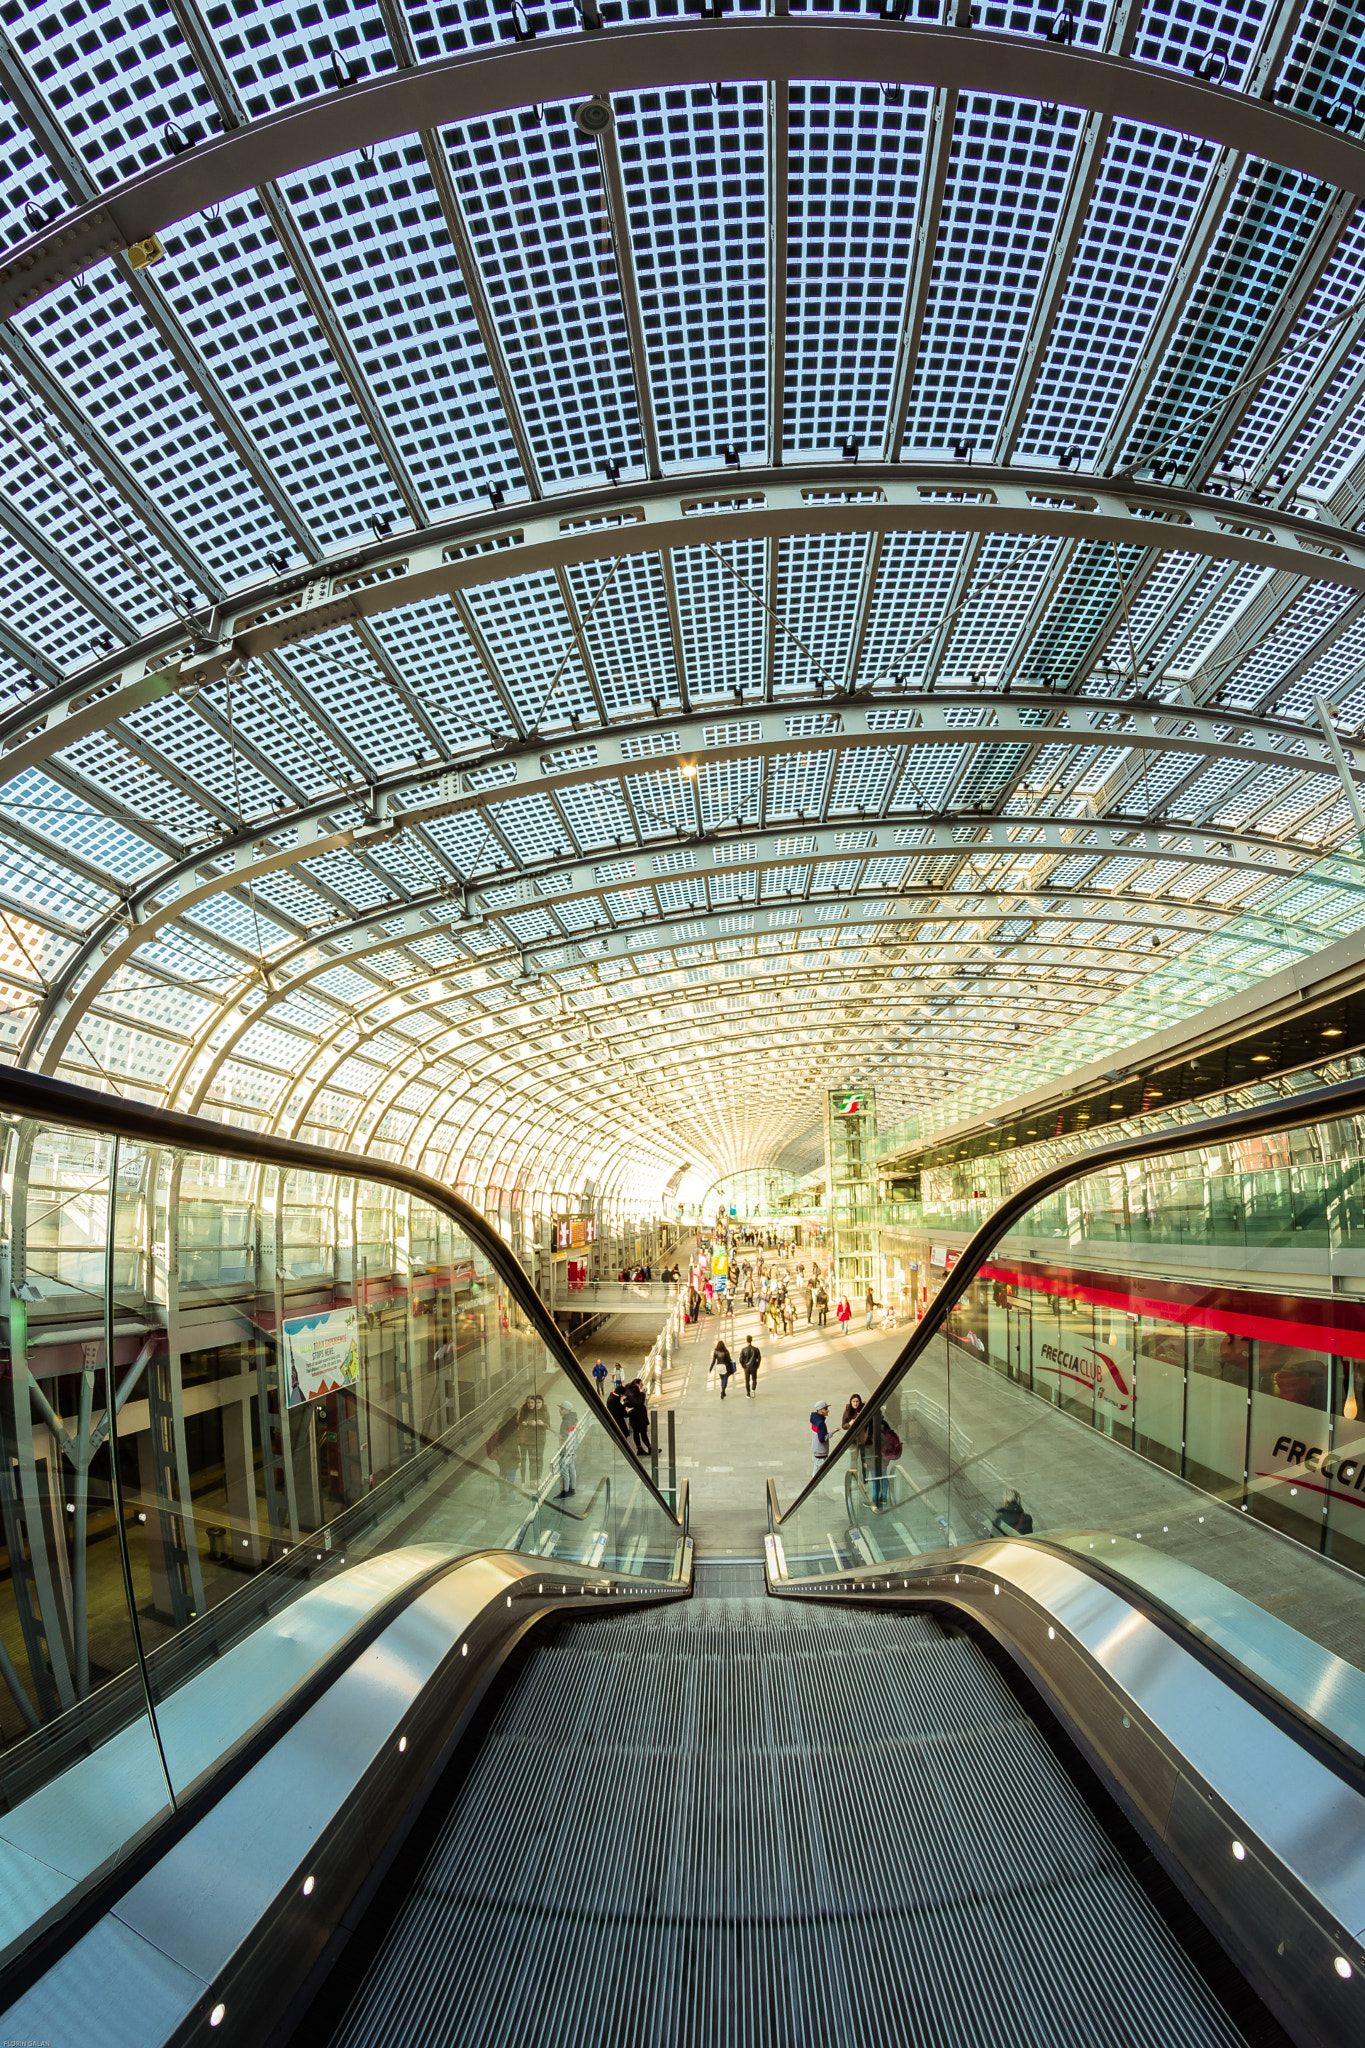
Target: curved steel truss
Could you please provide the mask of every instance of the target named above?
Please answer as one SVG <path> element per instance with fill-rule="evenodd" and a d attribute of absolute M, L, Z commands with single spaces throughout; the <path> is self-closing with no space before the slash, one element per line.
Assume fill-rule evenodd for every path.
<path fill-rule="evenodd" d="M 0 599 L 0 972 L 11 1056 L 49 1071 L 403 1157 L 471 1188 L 657 1188 L 808 1150 L 824 1087 L 872 1075 L 893 1119 L 991 1072 L 1055 1071 L 1080 1045 L 1129 1039 L 1346 938 L 1362 924 L 1365 731 L 1365 144 L 1352 132 L 1359 52 L 1308 8 L 1192 26 L 1128 0 L 1052 36 L 789 13 L 576 30 L 523 9 L 524 40 L 472 47 L 386 1 L 375 18 L 342 10 L 317 46 L 262 8 L 229 23 L 178 0 L 168 36 L 183 89 L 155 141 L 104 92 L 101 63 L 144 83 L 165 56 L 109 15 L 102 61 L 42 23 L 0 36 L 0 77 L 23 137 L 22 232 L 0 264 Z M 610 98 L 614 121 L 590 140 L 572 120 L 589 94 Z"/>

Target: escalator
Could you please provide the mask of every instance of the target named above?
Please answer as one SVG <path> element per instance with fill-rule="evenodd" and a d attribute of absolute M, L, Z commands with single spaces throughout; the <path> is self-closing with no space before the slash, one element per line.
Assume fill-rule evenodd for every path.
<path fill-rule="evenodd" d="M 1285 2038 L 1234 1983 L 1215 1988 L 1187 1948 L 1190 1916 L 1143 1890 L 1136 1839 L 1102 1800 L 1097 1811 L 981 1646 L 937 1615 L 768 1600 L 758 1567 L 701 1567 L 690 1603 L 566 1626 L 534 1652 L 344 2009 L 319 2012 L 298 2039 L 338 2048 L 491 2048 L 533 2040 L 609 2045 L 626 2041 L 981 2044 L 1218 2048 Z"/>
<path fill-rule="evenodd" d="M 1159 1150 L 1134 1138 L 1022 1188 L 970 1245 L 848 1440 L 785 1509 L 771 1482 L 765 1558 L 720 1566 L 694 1554 L 685 1488 L 675 1510 L 608 1425 L 593 1390 L 498 1233 L 435 1184 L 402 1170 L 12 1074 L 2 1077 L 12 1214 L 50 1201 L 80 1248 L 15 1246 L 8 1351 L 0 1384 L 8 1609 L 0 1612 L 0 1734 L 0 2006 L 4 2038 L 318 2048 L 526 2043 L 1016 2044 L 1313 2043 L 1365 2038 L 1365 1580 L 1332 1558 L 1328 1509 L 1316 1551 L 1261 1514 L 1248 1475 L 1223 1499 L 1149 1452 L 1172 1371 L 1133 1318 L 1127 1419 L 1093 1388 L 1088 1415 L 1020 1375 L 957 1310 L 1010 1231 L 1029 1230 L 1057 1183 Z M 1365 1113 L 1365 1082 L 1211 1122 L 1200 1137 L 1219 1145 Z M 1332 1396 L 1327 1484 L 1356 1467 L 1351 1377 Z M 171 1255 L 187 1221 L 195 1241 L 251 1247 L 211 1271 Z M 1230 1395 L 1247 1446 L 1263 1406 L 1310 1380 L 1281 1371 L 1281 1392 Z M 65 1529 L 52 1515 L 55 1451 L 73 1511 Z M 319 1461 L 315 1413 L 336 1437 Z"/>

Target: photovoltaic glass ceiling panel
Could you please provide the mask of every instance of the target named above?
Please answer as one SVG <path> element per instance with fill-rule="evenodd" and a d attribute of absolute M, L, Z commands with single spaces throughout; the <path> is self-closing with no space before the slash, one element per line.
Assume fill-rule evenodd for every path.
<path fill-rule="evenodd" d="M 426 521 L 490 522 L 490 581 L 350 614 L 345 574 L 326 630 L 256 654 L 70 737 L 2 792 L 10 1044 L 80 941 L 93 961 L 126 932 L 125 890 L 220 884 L 149 938 L 77 1019 L 65 1070 L 93 1083 L 186 1093 L 242 1010 L 218 1017 L 215 991 L 269 988 L 260 967 L 312 944 L 318 982 L 269 1002 L 206 1088 L 218 1113 L 283 1114 L 402 1153 L 434 1101 L 462 1102 L 438 1143 L 472 1184 L 492 1185 L 531 1134 L 547 1160 L 626 1146 L 664 1162 L 683 1142 L 646 1091 L 660 1030 L 645 1006 L 763 972 L 780 1004 L 799 959 L 821 1019 L 802 1061 L 855 1009 L 836 1081 L 865 1053 L 907 1114 L 923 1085 L 912 1051 L 971 1033 L 977 1070 L 1001 1063 L 1024 985 L 1036 1038 L 1128 980 L 1126 894 L 1199 956 L 1158 1021 L 1190 1013 L 1223 976 L 1273 972 L 1288 942 L 1233 928 L 1239 901 L 1285 886 L 1242 850 L 1202 859 L 1197 828 L 1260 833 L 1301 867 L 1354 829 L 1338 780 L 1314 755 L 1273 767 L 1180 744 L 1182 704 L 1270 709 L 1316 732 L 1315 693 L 1365 705 L 1352 594 L 1270 569 L 1084 536 L 1086 494 L 1141 454 L 1252 526 L 1278 500 L 1323 523 L 1358 520 L 1365 236 L 1317 178 L 1122 119 L 923 86 L 718 79 L 620 94 L 601 143 L 580 131 L 564 98 L 342 154 L 164 228 L 165 259 L 137 275 L 108 261 L 32 303 L 0 332 L 7 462 L 0 488 L 0 711 L 11 743 L 46 716 L 45 683 L 87 670 L 105 687 L 160 660 L 217 631 L 208 601 L 281 576 L 293 592 L 380 544 L 439 560 Z M 247 121 L 444 54 L 510 44 L 511 16 L 481 0 L 444 8 L 235 4 L 163 13 L 80 4 L 58 16 L 11 3 L 5 216 L 14 240 L 50 207 Z M 1073 42 L 1286 103 L 1345 134 L 1365 76 L 1358 35 L 1321 10 L 1080 2 Z M 1045 924 L 996 904 L 916 926 L 914 983 L 943 995 L 888 1061 L 879 897 L 926 880 L 965 903 L 1006 880 L 1062 899 Z M 705 1135 L 780 1151 L 818 1100 L 750 1030 L 729 1035 Z M 699 515 L 728 502 L 759 514 L 758 537 L 642 548 L 650 422 L 662 476 Z M 551 1142 L 539 1037 L 571 988 L 600 1018 L 596 1055 L 569 1068 L 576 1123 Z M 373 1023 L 397 986 L 413 992 L 310 1110 L 295 1071 L 354 1003 Z M 1109 711 L 1095 746 L 1056 733 L 1066 709 L 1142 694 L 1164 721 L 1161 748 L 1133 750 Z M 1006 454 L 1068 531 L 1014 531 L 981 467 Z M 1354 927 L 1351 891 L 1308 877 L 1300 948 Z M 900 530 L 921 463 L 933 505 L 961 505 L 986 532 Z M 568 543 L 560 569 L 516 563 L 544 491 L 580 500 L 536 529 Z M 1093 846 L 995 841 L 1027 816 L 1095 820 Z M 986 713 L 1002 691 L 1026 689 L 1038 741 L 994 738 Z M 584 31 L 571 6 L 523 9 L 536 57 Z M 1056 21 L 985 0 L 977 31 L 1034 40 Z M 321 800 L 349 848 L 310 854 L 292 813 Z M 632 552 L 574 562 L 572 537 L 612 520 Z M 915 738 L 925 707 L 948 688 L 948 745 Z M 496 1104 L 461 1097 L 465 1068 L 499 1077 Z M 670 2 L 629 16 L 712 35 Z M 511 987 L 520 946 L 536 948 L 538 994 Z M 420 1000 L 423 973 L 443 966 L 465 993 Z M 1105 815 L 1150 832 L 1111 858 Z M 904 398 L 904 463 L 878 476 Z M 700 741 L 695 775 L 653 765 Z M 934 211 L 934 110 L 947 177 Z M 409 1062 L 429 1046 L 436 1064 L 414 1093 Z M 31 132 L 14 109 L 46 101 L 45 125 Z M 866 23 L 865 6 L 802 12 Z"/>

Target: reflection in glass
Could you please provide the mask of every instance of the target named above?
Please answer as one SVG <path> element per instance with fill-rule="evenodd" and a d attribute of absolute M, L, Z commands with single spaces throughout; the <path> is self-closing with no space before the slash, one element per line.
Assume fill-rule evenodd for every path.
<path fill-rule="evenodd" d="M 4 1196 L 11 1268 L 0 1412 L 5 1582 L 0 1590 L 0 1792 L 8 1804 L 0 1867 L 0 1957 L 140 1836 L 168 1806 L 208 1778 L 251 1731 L 388 1603 L 469 1551 L 503 1548 L 659 1581 L 674 1576 L 681 1533 L 609 1426 L 601 1406 L 565 1369 L 455 1217 L 381 1178 L 299 1170 L 121 1141 L 110 1203 L 111 1140 L 19 1122 L 7 1127 Z M 101 1810 L 86 1832 L 89 1868 L 55 1869 L 43 1832 L 73 1802 Z M 115 1412 L 110 1419 L 105 1325 L 111 1331 Z"/>

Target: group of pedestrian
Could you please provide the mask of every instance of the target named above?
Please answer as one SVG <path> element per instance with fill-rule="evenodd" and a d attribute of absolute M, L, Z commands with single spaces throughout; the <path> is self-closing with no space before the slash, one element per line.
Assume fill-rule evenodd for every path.
<path fill-rule="evenodd" d="M 886 1498 L 889 1467 L 903 1453 L 902 1439 L 883 1412 L 868 1411 L 861 1395 L 854 1392 L 845 1405 L 838 1428 L 850 1438 L 874 1505 L 883 1505 Z M 823 1401 L 817 1404 L 810 1417 L 813 1469 L 817 1473 L 830 1455 L 829 1402 Z"/>
<path fill-rule="evenodd" d="M 756 1394 L 758 1373 L 762 1360 L 762 1353 L 749 1336 L 739 1353 L 738 1366 L 723 1339 L 718 1340 L 712 1355 L 711 1371 L 718 1375 L 721 1401 L 726 1398 L 729 1381 L 739 1369 L 744 1375 L 746 1397 L 752 1398 Z"/>

